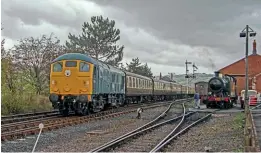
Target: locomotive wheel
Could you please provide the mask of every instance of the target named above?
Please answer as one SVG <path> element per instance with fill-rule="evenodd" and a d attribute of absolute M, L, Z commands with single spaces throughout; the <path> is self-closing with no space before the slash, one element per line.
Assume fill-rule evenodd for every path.
<path fill-rule="evenodd" d="M 83 116 L 89 115 L 90 113 L 89 108 L 84 108 L 83 111 Z"/>
<path fill-rule="evenodd" d="M 60 110 L 60 113 L 64 116 L 69 116 L 69 109 L 67 108 L 62 109 L 64 110 Z"/>
<path fill-rule="evenodd" d="M 90 108 L 89 110 L 90 106 L 89 108 L 89 102 L 87 102 L 84 107 L 82 111 L 82 115 L 85 116 L 90 114 Z"/>
<path fill-rule="evenodd" d="M 221 108 L 219 109 L 224 109 L 225 107 L 225 105 L 222 101 L 219 106 Z"/>

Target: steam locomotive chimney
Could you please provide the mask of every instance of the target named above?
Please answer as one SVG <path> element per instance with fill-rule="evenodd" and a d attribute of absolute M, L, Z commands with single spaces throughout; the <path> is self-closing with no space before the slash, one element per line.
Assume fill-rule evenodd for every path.
<path fill-rule="evenodd" d="M 256 40 L 254 40 L 253 45 L 253 55 L 256 55 L 257 54 L 256 45 Z"/>
<path fill-rule="evenodd" d="M 213 72 L 215 73 L 215 77 L 219 77 L 219 72 L 217 71 Z"/>

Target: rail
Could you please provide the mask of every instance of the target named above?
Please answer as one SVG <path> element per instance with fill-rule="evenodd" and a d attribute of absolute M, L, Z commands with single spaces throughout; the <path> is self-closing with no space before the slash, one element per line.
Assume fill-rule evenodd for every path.
<path fill-rule="evenodd" d="M 244 148 L 245 152 L 260 152 L 260 146 L 259 146 L 257 134 L 254 121 L 253 118 L 252 112 L 251 111 L 256 108 L 260 106 L 260 104 L 255 107 L 251 109 L 250 109 L 249 113 L 246 113 L 245 120 L 244 136 L 245 138 L 245 146 Z"/>
<path fill-rule="evenodd" d="M 155 146 L 150 152 L 150 153 L 157 152 L 158 152 L 165 147 L 174 139 L 175 139 L 179 136 L 187 131 L 191 128 L 195 126 L 201 122 L 202 122 L 208 119 L 212 116 L 212 113 L 209 113 L 209 114 L 199 119 L 191 124 L 190 124 L 184 128 L 183 128 L 178 132 L 174 135 L 173 136 L 174 132 L 170 133 L 171 134 L 164 138 L 157 146 Z M 174 129 L 175 131 L 177 130 L 175 129 Z M 182 121 L 181 124 L 183 121 L 182 119 Z M 173 137 L 170 137 L 171 136 Z"/>
<path fill-rule="evenodd" d="M 171 106 L 170 104 L 169 108 L 156 118 L 155 119 L 140 127 L 134 130 L 119 137 L 98 147 L 88 152 L 103 152 L 116 145 L 122 142 L 127 139 L 135 136 L 151 129 L 153 129 L 157 127 L 161 126 L 170 122 L 176 121 L 182 118 L 184 117 L 182 116 L 189 116 L 193 114 L 195 112 L 186 113 L 188 114 L 183 113 L 183 115 L 167 120 L 157 124 L 153 124 L 155 123 L 164 117 L 165 115 L 169 110 Z M 183 106 L 184 108 L 184 103 Z M 185 113 L 185 108 L 184 111 Z"/>

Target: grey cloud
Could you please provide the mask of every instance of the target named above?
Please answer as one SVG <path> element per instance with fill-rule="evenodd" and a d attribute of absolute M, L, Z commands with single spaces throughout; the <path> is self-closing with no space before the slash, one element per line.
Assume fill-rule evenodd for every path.
<path fill-rule="evenodd" d="M 208 68 L 212 71 L 233 62 L 244 55 L 244 39 L 239 38 L 239 33 L 247 23 L 259 33 L 256 38 L 261 52 L 261 26 L 259 18 L 261 17 L 261 1 L 255 0 L 246 1 L 242 0 L 235 1 L 229 0 L 218 1 L 200 0 L 196 1 L 190 0 L 144 0 L 140 1 L 122 0 L 105 0 L 91 1 L 103 7 L 99 8 L 94 8 L 82 6 L 69 5 L 75 1 L 58 4 L 62 1 L 41 0 L 37 1 L 33 0 L 2 0 L 2 21 L 5 28 L 2 35 L 15 40 L 28 36 L 43 34 L 47 34 L 53 32 L 63 40 L 67 39 L 68 33 L 80 34 L 82 22 L 89 20 L 91 16 L 101 14 L 116 20 L 116 27 L 121 29 L 121 43 L 126 46 L 124 57 L 128 59 L 138 56 L 144 62 L 154 63 L 152 65 L 171 65 L 174 67 L 184 67 L 185 60 L 195 61 L 199 66 Z M 22 28 L 22 24 L 25 26 L 38 27 L 39 30 L 30 28 Z M 94 9 L 92 11 L 86 9 Z M 45 27 L 42 26 L 45 22 Z"/>
<path fill-rule="evenodd" d="M 224 42 L 222 38 L 227 36 L 231 33 L 239 32 L 245 25 L 248 16 L 244 16 L 243 14 L 251 12 L 255 9 L 260 10 L 261 6 L 261 1 L 251 0 L 250 1 L 238 0 L 235 4 L 235 1 L 222 1 L 197 0 L 199 1 L 184 0 L 180 1 L 176 0 L 165 0 L 163 1 L 153 0 L 131 1 L 113 0 L 94 1 L 102 5 L 110 5 L 119 7 L 124 9 L 125 11 L 130 12 L 139 19 L 139 24 L 145 27 L 151 27 L 160 32 L 163 39 L 173 40 L 178 39 L 185 44 L 196 45 L 206 45 L 212 47 L 221 47 L 219 46 L 229 47 L 230 45 Z M 260 25 L 260 20 L 250 20 L 247 22 L 256 25 Z M 241 16 L 240 21 L 237 21 L 239 16 Z M 221 24 L 224 22 L 228 24 Z"/>

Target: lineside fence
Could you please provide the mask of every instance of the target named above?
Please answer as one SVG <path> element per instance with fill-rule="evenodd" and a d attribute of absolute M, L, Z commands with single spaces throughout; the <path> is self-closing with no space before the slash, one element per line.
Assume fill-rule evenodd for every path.
<path fill-rule="evenodd" d="M 245 119 L 246 119 L 244 131 L 245 141 L 245 152 L 260 152 L 260 148 L 259 144 L 258 139 L 256 128 L 254 121 L 253 116 L 251 109 L 246 113 Z M 261 101 L 257 101 L 256 105 L 257 106 L 252 109 L 254 109 L 259 106 L 260 108 L 261 106 Z"/>

